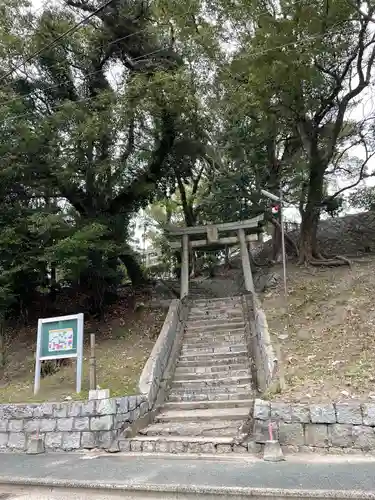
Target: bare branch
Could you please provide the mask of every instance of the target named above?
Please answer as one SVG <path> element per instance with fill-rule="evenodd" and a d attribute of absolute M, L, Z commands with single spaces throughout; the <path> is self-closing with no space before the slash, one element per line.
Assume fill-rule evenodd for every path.
<path fill-rule="evenodd" d="M 335 193 L 331 196 L 329 196 L 328 200 L 331 200 L 335 198 L 347 190 L 351 189 L 355 187 L 360 184 L 361 181 L 371 177 L 375 176 L 375 171 L 371 174 L 364 174 L 365 170 L 366 167 L 370 159 L 374 157 L 375 155 L 375 151 L 369 155 L 363 163 L 361 167 L 361 169 L 357 181 L 346 187 L 342 188 Z"/>

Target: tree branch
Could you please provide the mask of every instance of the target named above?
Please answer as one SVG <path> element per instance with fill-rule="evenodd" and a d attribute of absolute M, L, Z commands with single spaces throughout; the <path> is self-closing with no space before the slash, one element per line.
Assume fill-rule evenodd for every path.
<path fill-rule="evenodd" d="M 134 152 L 135 146 L 135 120 L 134 115 L 130 118 L 130 123 L 128 129 L 128 136 L 127 145 L 125 150 L 121 157 L 121 163 L 126 163 L 130 155 Z"/>
<path fill-rule="evenodd" d="M 375 156 L 375 152 L 371 153 L 363 163 L 361 167 L 361 169 L 357 181 L 346 187 L 342 188 L 332 195 L 328 197 L 328 200 L 331 200 L 335 198 L 345 191 L 351 189 L 355 187 L 363 180 L 367 178 L 375 176 L 375 171 L 373 174 L 369 175 L 364 174 L 365 169 L 370 159 L 374 157 Z"/>
<path fill-rule="evenodd" d="M 356 87 L 355 87 L 346 94 L 339 105 L 338 112 L 334 126 L 330 146 L 328 150 L 328 157 L 332 157 L 343 123 L 345 114 L 349 103 L 356 97 L 357 97 L 364 88 L 369 85 L 371 76 L 371 71 L 373 67 L 375 59 L 375 46 L 373 47 L 367 62 L 366 74 L 364 75 L 362 67 L 365 50 L 366 48 L 375 43 L 375 35 L 372 36 L 370 43 L 367 44 L 363 43 L 367 28 L 367 24 L 364 24 L 361 29 L 358 46 L 357 68 L 359 81 Z"/>
<path fill-rule="evenodd" d="M 157 180 L 163 167 L 165 161 L 173 146 L 175 140 L 176 134 L 174 118 L 168 111 L 163 110 L 162 115 L 162 136 L 158 146 L 152 156 L 151 160 L 147 169 L 132 182 L 115 198 L 111 202 L 106 212 L 109 214 L 114 215 L 122 211 L 129 211 L 136 202 L 147 197 L 154 189 Z"/>

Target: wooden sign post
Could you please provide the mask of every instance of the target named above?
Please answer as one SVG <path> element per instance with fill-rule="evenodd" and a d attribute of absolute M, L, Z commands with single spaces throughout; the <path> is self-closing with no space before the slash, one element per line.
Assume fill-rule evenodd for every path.
<path fill-rule="evenodd" d="M 95 334 L 90 334 L 90 355 L 89 374 L 89 378 L 90 390 L 96 390 L 97 386 L 96 375 L 96 365 L 95 344 Z"/>

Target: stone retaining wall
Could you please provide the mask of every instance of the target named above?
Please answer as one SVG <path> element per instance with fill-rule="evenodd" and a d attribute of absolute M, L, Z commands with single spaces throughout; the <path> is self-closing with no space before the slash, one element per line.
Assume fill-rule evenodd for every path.
<path fill-rule="evenodd" d="M 157 406 L 163 400 L 165 384 L 176 360 L 182 336 L 184 319 L 187 314 L 188 304 L 175 299 L 171 304 L 165 321 L 158 339 L 142 374 L 139 385 L 142 394 L 83 402 L 46 403 L 40 404 L 0 404 L 0 450 L 12 450 L 25 451 L 31 437 L 41 436 L 47 450 L 69 450 L 100 448 L 108 449 L 116 444 L 123 437 L 131 437 L 141 428 L 149 424 L 153 417 Z"/>
<path fill-rule="evenodd" d="M 109 448 L 117 436 L 118 432 L 145 416 L 149 413 L 149 404 L 143 396 L 126 396 L 119 398 L 114 398 L 84 402 L 29 404 L 14 404 L 0 405 L 0 449 L 24 451 L 30 438 L 38 436 L 43 439 L 46 449 L 67 451 L 79 449 Z"/>
<path fill-rule="evenodd" d="M 249 318 L 248 346 L 249 352 L 254 361 L 257 380 L 257 387 L 260 392 L 264 392 L 269 388 L 276 378 L 278 365 L 274 350 L 271 341 L 266 316 L 257 297 L 254 294 L 248 293 L 243 296 L 243 306 L 245 319 Z"/>
<path fill-rule="evenodd" d="M 375 403 L 292 404 L 264 401 L 257 398 L 254 405 L 254 419 L 253 438 L 256 443 L 264 444 L 268 438 L 268 427 L 270 420 L 274 425 L 276 434 L 281 445 L 296 451 L 312 451 L 338 453 L 342 452 L 375 451 Z"/>

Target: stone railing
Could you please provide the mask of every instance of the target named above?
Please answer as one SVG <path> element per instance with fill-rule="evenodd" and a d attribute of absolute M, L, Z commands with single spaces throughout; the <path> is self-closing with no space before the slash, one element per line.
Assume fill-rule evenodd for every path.
<path fill-rule="evenodd" d="M 165 390 L 177 359 L 181 344 L 184 326 L 187 316 L 188 309 L 187 300 L 178 300 L 176 299 L 171 301 L 169 309 L 163 327 L 140 377 L 139 386 L 140 393 L 147 398 L 151 408 L 153 408 L 163 401 Z"/>
<path fill-rule="evenodd" d="M 257 398 L 254 405 L 254 417 L 253 440 L 257 443 L 262 444 L 269 439 L 268 429 L 269 423 L 273 423 L 275 434 L 281 445 L 288 451 L 343 453 L 375 450 L 375 403 L 292 404 L 264 401 Z"/>
<path fill-rule="evenodd" d="M 182 336 L 184 319 L 187 315 L 188 306 L 186 302 L 174 300 L 171 304 L 159 337 L 141 375 L 139 386 L 141 394 L 114 398 L 92 400 L 85 402 L 74 402 L 31 404 L 0 404 L 0 450 L 26 451 L 31 438 L 40 437 L 46 450 L 70 450 L 100 448 L 107 449 L 116 448 L 121 439 L 132 436 L 141 428 L 149 424 L 156 412 L 158 404 L 162 402 L 169 375 L 172 373 L 180 347 Z M 123 442 L 121 449 L 125 450 L 127 444 Z"/>
<path fill-rule="evenodd" d="M 257 381 L 257 387 L 260 392 L 265 392 L 275 380 L 277 376 L 278 367 L 278 363 L 270 337 L 266 316 L 257 297 L 251 293 L 247 293 L 242 296 L 242 301 L 244 313 L 244 317 L 246 322 L 246 329 L 249 353 L 254 361 Z"/>

